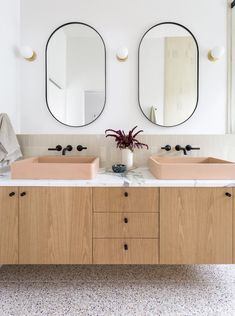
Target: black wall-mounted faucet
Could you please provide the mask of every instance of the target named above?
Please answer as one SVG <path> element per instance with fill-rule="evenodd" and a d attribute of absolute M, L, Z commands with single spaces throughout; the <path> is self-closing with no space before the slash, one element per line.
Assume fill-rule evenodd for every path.
<path fill-rule="evenodd" d="M 181 149 L 184 153 L 184 155 L 187 155 L 187 151 L 196 150 L 200 150 L 200 147 L 193 147 L 190 145 L 186 145 L 185 147 L 179 146 L 181 145 L 176 145 L 175 148 L 176 151 L 181 151 Z"/>
<path fill-rule="evenodd" d="M 67 145 L 64 149 L 63 147 L 62 154 L 62 155 L 66 155 L 66 151 L 72 151 L 73 147 L 71 145 Z"/>
<path fill-rule="evenodd" d="M 176 145 L 175 148 L 176 151 L 183 151 L 184 155 L 188 155 L 187 154 L 186 148 L 181 146 L 182 145 Z"/>

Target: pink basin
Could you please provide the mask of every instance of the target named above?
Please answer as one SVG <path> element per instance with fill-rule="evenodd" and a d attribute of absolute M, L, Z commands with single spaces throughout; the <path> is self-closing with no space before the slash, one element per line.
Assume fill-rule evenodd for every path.
<path fill-rule="evenodd" d="M 11 175 L 12 179 L 79 179 L 83 180 L 96 178 L 95 177 L 99 168 L 99 158 L 91 156 L 79 157 L 55 156 L 44 156 L 40 157 L 36 157 L 25 159 L 15 162 L 11 166 Z"/>
<path fill-rule="evenodd" d="M 161 179 L 209 179 L 235 179 L 235 163 L 211 157 L 165 157 L 153 156 L 149 158 L 149 168 L 151 172 L 156 178 Z"/>

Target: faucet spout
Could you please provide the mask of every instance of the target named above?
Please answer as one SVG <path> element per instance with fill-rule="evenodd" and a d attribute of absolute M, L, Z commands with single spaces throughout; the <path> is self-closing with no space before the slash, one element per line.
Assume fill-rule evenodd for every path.
<path fill-rule="evenodd" d="M 62 154 L 64 156 L 65 156 L 67 151 L 72 151 L 73 147 L 71 145 L 67 145 L 64 149 L 63 147 Z"/>
<path fill-rule="evenodd" d="M 187 155 L 187 151 L 186 148 L 179 145 L 176 145 L 175 148 L 176 151 L 183 151 L 184 155 Z"/>

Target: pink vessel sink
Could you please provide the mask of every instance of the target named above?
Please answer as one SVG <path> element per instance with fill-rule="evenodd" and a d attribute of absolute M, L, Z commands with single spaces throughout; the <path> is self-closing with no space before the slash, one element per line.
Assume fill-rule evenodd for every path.
<path fill-rule="evenodd" d="M 161 179 L 182 179 L 208 179 L 208 180 L 212 179 L 216 180 L 223 179 L 235 179 L 235 163 L 211 157 L 167 157 L 153 156 L 149 158 L 149 168 L 151 172 L 156 178 Z"/>
<path fill-rule="evenodd" d="M 78 179 L 82 180 L 91 179 L 95 178 L 99 167 L 99 158 L 92 156 L 71 157 L 65 156 L 44 156 L 40 157 L 35 157 L 22 160 L 15 162 L 11 165 L 11 175 L 12 179 Z"/>

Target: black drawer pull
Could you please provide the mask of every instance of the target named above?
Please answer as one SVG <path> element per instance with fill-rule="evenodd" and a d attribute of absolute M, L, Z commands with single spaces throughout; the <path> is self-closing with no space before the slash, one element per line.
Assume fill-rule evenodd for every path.
<path fill-rule="evenodd" d="M 19 195 L 22 197 L 26 195 L 26 192 L 23 192 Z"/>
<path fill-rule="evenodd" d="M 128 197 L 128 192 L 125 192 L 124 195 L 126 197 Z"/>
<path fill-rule="evenodd" d="M 128 221 L 128 218 L 125 217 L 124 219 L 124 223 L 126 223 L 127 225 Z"/>
<path fill-rule="evenodd" d="M 127 251 L 128 249 L 128 245 L 126 244 L 124 244 L 124 250 Z"/>
<path fill-rule="evenodd" d="M 15 192 L 10 192 L 9 195 L 11 197 L 13 197 L 15 194 Z"/>
<path fill-rule="evenodd" d="M 231 193 L 227 192 L 224 194 L 228 197 L 231 197 L 233 195 Z"/>

